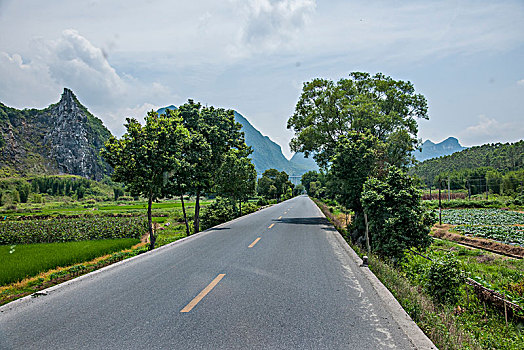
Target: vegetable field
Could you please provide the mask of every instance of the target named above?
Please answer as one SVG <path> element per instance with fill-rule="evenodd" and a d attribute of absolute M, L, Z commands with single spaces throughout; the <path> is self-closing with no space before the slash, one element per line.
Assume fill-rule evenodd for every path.
<path fill-rule="evenodd" d="M 85 218 L 59 218 L 48 220 L 38 220 L 8 221 L 0 222 L 0 245 L 61 242 L 91 240 L 125 238 L 133 238 L 138 239 L 147 232 L 147 220 L 143 217 L 107 217 Z"/>
<path fill-rule="evenodd" d="M 524 246 L 524 214 L 522 213 L 497 209 L 448 209 L 442 211 L 442 222 L 458 226 L 453 229 L 462 234 L 491 239 L 508 244 Z"/>

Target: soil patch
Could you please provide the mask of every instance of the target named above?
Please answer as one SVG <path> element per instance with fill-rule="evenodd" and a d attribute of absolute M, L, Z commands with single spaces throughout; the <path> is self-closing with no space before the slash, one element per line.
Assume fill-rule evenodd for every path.
<path fill-rule="evenodd" d="M 475 237 L 465 236 L 455 233 L 449 232 L 449 230 L 454 225 L 444 224 L 442 225 L 435 225 L 432 231 L 432 235 L 437 238 L 444 239 L 484 250 L 517 258 L 524 258 L 524 247 L 514 246 L 497 242 L 492 240 Z"/>

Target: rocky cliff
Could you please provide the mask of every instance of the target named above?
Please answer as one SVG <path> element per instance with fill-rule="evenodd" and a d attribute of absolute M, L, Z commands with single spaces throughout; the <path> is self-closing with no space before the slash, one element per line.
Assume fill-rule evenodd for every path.
<path fill-rule="evenodd" d="M 72 174 L 98 180 L 111 172 L 111 168 L 101 157 L 99 153 L 105 142 L 111 135 L 110 131 L 104 126 L 101 120 L 93 116 L 78 100 L 71 90 L 65 88 L 60 101 L 42 110 L 32 109 L 20 110 L 8 107 L 0 103 L 0 175 L 63 174 Z"/>

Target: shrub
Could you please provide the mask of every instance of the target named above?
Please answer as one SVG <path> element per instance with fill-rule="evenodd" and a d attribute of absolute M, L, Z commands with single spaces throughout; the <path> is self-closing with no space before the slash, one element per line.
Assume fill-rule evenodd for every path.
<path fill-rule="evenodd" d="M 460 269 L 458 260 L 451 254 L 448 254 L 434 260 L 426 271 L 426 282 L 425 286 L 427 291 L 437 302 L 442 303 L 454 304 L 457 302 L 460 295 L 460 288 L 463 283 L 464 278 Z"/>
<path fill-rule="evenodd" d="M 201 226 L 203 230 L 210 228 L 224 222 L 234 219 L 236 216 L 236 212 L 233 201 L 228 199 L 218 197 L 216 201 L 207 206 L 202 209 L 201 222 Z"/>

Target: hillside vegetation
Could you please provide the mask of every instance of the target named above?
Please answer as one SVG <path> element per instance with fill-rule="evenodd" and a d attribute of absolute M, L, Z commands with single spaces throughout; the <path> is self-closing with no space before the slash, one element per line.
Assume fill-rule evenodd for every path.
<path fill-rule="evenodd" d="M 487 189 L 492 193 L 508 195 L 519 195 L 524 189 L 523 185 L 524 179 L 524 139 L 515 143 L 505 143 L 487 144 L 470 148 L 447 156 L 427 160 L 418 164 L 411 169 L 411 173 L 422 179 L 426 185 L 438 187 L 439 179 L 444 179 L 446 183 L 444 187 L 447 187 L 447 181 L 449 177 L 451 189 L 462 189 L 469 190 L 471 194 L 481 193 Z"/>

